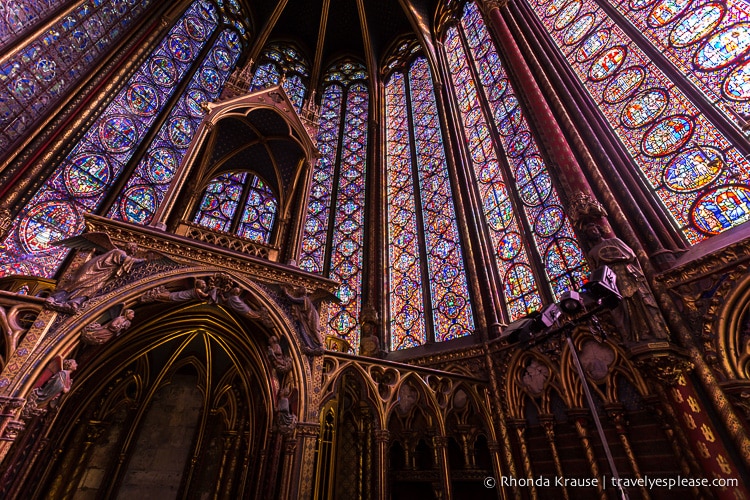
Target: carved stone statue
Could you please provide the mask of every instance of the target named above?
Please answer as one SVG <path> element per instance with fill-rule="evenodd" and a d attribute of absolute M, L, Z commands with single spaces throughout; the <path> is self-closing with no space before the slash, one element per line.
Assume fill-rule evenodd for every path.
<path fill-rule="evenodd" d="M 81 340 L 85 343 L 91 345 L 101 345 L 120 335 L 130 327 L 131 323 L 134 318 L 135 314 L 132 309 L 125 309 L 122 314 L 116 317 L 107 323 L 103 324 L 95 322 L 86 326 L 81 336 Z"/>
<path fill-rule="evenodd" d="M 569 204 L 569 215 L 574 224 L 577 228 L 581 228 L 602 218 L 608 216 L 604 206 L 588 194 L 581 192 L 577 192 L 571 198 Z"/>
<path fill-rule="evenodd" d="M 287 298 L 292 302 L 292 309 L 297 319 L 300 323 L 303 329 L 303 334 L 307 337 L 309 341 L 318 346 L 323 346 L 323 340 L 320 333 L 319 316 L 318 310 L 309 296 L 304 286 L 297 286 L 293 288 L 286 286 L 282 286 L 282 289 Z"/>
<path fill-rule="evenodd" d="M 219 296 L 219 303 L 225 306 L 234 312 L 250 319 L 259 319 L 263 320 L 267 319 L 268 315 L 266 310 L 262 308 L 258 310 L 253 309 L 247 302 L 240 297 L 242 290 L 237 286 L 233 286 L 227 291 L 226 291 Z"/>
<path fill-rule="evenodd" d="M 287 387 L 283 387 L 279 392 L 277 404 L 278 404 L 277 420 L 278 426 L 282 434 L 287 434 L 292 432 L 296 426 L 297 422 L 297 417 L 292 413 L 291 408 L 290 399 L 289 401 L 290 389 Z"/>
<path fill-rule="evenodd" d="M 196 279 L 193 287 L 185 290 L 169 291 L 165 286 L 160 286 L 146 292 L 141 298 L 141 302 L 151 302 L 155 301 L 166 302 L 181 302 L 195 300 L 212 300 L 211 290 L 209 290 L 206 281 L 202 279 Z M 215 294 L 212 295 L 215 299 Z"/>
<path fill-rule="evenodd" d="M 23 411 L 25 416 L 38 415 L 44 413 L 47 407 L 62 394 L 69 392 L 72 385 L 71 373 L 77 369 L 77 362 L 73 359 L 67 359 L 63 360 L 61 356 L 53 361 L 54 366 L 51 368 L 54 372 L 52 376 L 40 387 L 33 389 L 27 401 Z"/>
<path fill-rule="evenodd" d="M 643 272 L 632 249 L 617 237 L 605 238 L 602 227 L 591 222 L 585 226 L 585 234 L 593 245 L 588 255 L 595 267 L 606 265 L 612 269 L 616 276 L 616 284 L 622 297 L 620 304 L 612 311 L 613 318 L 626 343 L 668 338 L 668 332 L 660 311 Z"/>
<path fill-rule="evenodd" d="M 285 355 L 277 337 L 272 335 L 269 340 L 269 344 L 267 350 L 268 357 L 272 367 L 279 375 L 287 373 L 292 369 L 292 359 Z"/>
<path fill-rule="evenodd" d="M 51 309 L 69 313 L 75 312 L 90 298 L 111 281 L 130 272 L 134 266 L 146 260 L 134 256 L 138 250 L 137 244 L 130 243 L 123 249 L 117 248 L 106 233 L 83 233 L 85 234 L 64 240 L 59 245 L 82 249 L 95 249 L 105 252 L 92 258 L 81 266 L 72 278 L 59 284 L 56 291 L 46 300 L 46 306 Z"/>

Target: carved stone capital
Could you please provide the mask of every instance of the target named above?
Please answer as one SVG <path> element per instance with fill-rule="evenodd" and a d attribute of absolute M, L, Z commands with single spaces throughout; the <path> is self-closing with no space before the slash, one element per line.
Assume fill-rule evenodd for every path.
<path fill-rule="evenodd" d="M 386 429 L 378 429 L 374 431 L 374 437 L 376 442 L 381 443 L 388 443 L 390 439 L 390 431 Z"/>
<path fill-rule="evenodd" d="M 7 441 L 13 441 L 17 438 L 19 434 L 25 430 L 25 422 L 18 420 L 9 420 L 5 428 L 3 433 L 2 440 Z"/>
<path fill-rule="evenodd" d="M 689 360 L 688 352 L 667 342 L 651 342 L 637 345 L 630 348 L 630 358 L 637 366 L 665 384 L 669 386 L 675 385 L 680 377 L 689 372 L 694 368 L 694 364 Z"/>

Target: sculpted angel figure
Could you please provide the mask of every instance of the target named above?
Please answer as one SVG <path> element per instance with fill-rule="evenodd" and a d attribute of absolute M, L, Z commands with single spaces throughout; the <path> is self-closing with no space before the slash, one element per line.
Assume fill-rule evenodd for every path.
<path fill-rule="evenodd" d="M 136 313 L 131 309 L 125 309 L 122 313 L 110 321 L 104 324 L 96 322 L 90 324 L 85 327 L 81 337 L 83 342 L 90 345 L 101 345 L 120 335 L 130 327 Z"/>
<path fill-rule="evenodd" d="M 103 252 L 81 265 L 72 278 L 61 282 L 54 293 L 47 299 L 46 304 L 48 308 L 69 313 L 77 310 L 108 283 L 113 280 L 129 273 L 137 264 L 144 263 L 146 259 L 135 257 L 139 247 L 134 243 L 130 243 L 123 249 L 116 246 L 106 233 L 86 233 L 62 241 L 56 244 L 72 248 L 89 250 L 93 249 Z"/>
<path fill-rule="evenodd" d="M 291 358 L 285 355 L 277 337 L 272 335 L 269 340 L 269 344 L 267 350 L 268 357 L 271 364 L 275 371 L 279 374 L 287 373 L 291 370 L 292 366 Z"/>
<path fill-rule="evenodd" d="M 212 293 L 204 279 L 196 279 L 193 287 L 188 289 L 172 291 L 163 286 L 158 287 L 148 291 L 141 298 L 141 302 L 147 302 L 157 301 L 164 302 L 181 302 L 195 300 L 206 301 L 215 301 L 216 293 Z"/>
<path fill-rule="evenodd" d="M 48 369 L 54 372 L 51 377 L 44 382 L 41 386 L 33 389 L 27 401 L 24 411 L 27 413 L 40 413 L 39 411 L 48 405 L 62 394 L 69 392 L 72 385 L 71 373 L 77 369 L 77 362 L 73 359 L 63 359 L 60 355 L 53 361 Z"/>
<path fill-rule="evenodd" d="M 281 287 L 285 295 L 292 303 L 293 312 L 303 328 L 303 332 L 310 341 L 318 346 L 323 346 L 323 340 L 320 333 L 319 322 L 319 314 L 315 305 L 308 294 L 304 286 L 300 286 L 290 287 L 285 285 Z"/>

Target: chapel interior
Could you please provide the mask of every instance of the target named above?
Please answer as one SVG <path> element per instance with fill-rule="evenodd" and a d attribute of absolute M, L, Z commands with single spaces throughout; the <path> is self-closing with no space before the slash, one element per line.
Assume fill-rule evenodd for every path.
<path fill-rule="evenodd" d="M 101 499 L 117 498 L 250 499 L 748 499 L 750 490 L 750 2 L 741 0 L 10 0 L 0 3 L 0 498 Z"/>

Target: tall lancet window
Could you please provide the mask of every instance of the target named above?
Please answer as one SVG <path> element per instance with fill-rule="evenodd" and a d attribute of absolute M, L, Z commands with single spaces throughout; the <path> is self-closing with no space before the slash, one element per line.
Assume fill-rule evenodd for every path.
<path fill-rule="evenodd" d="M 367 165 L 367 138 L 368 100 L 367 72 L 360 63 L 344 62 L 330 69 L 324 78 L 320 123 L 317 142 L 321 155 L 313 170 L 307 218 L 304 230 L 300 263 L 302 269 L 324 275 L 342 283 L 337 293 L 341 301 L 339 305 L 330 307 L 328 317 L 324 318 L 328 326 L 327 334 L 334 334 L 349 341 L 356 351 L 359 344 L 364 232 L 365 176 Z"/>
<path fill-rule="evenodd" d="M 726 127 L 739 126 L 738 114 L 750 112 L 750 8 L 745 1 L 695 2 L 680 0 L 631 0 L 627 2 L 584 0 L 526 0 L 615 135 L 622 142 L 647 189 L 651 190 L 689 243 L 695 243 L 750 220 L 750 165 L 747 146 L 729 141 Z M 724 115 L 721 119 L 709 119 L 708 108 L 714 108 Z M 736 124 L 720 125 L 725 117 Z"/>
<path fill-rule="evenodd" d="M 273 192 L 263 180 L 251 172 L 235 172 L 223 174 L 212 180 L 206 188 L 193 222 L 216 231 L 230 233 L 265 245 L 269 242 L 276 214 L 278 202 Z"/>
<path fill-rule="evenodd" d="M 388 273 L 391 349 L 395 350 L 422 345 L 429 341 L 445 341 L 472 333 L 474 327 L 470 300 L 446 159 L 430 70 L 425 57 L 417 57 L 408 68 L 392 73 L 385 86 L 386 158 L 388 234 Z"/>
<path fill-rule="evenodd" d="M 580 287 L 587 272 L 585 257 L 576 239 L 570 222 L 563 210 L 557 192 L 535 138 L 535 133 L 530 127 L 475 3 L 465 5 L 460 24 L 449 29 L 445 38 L 446 53 L 472 162 L 503 285 L 505 302 L 510 319 L 516 319 L 541 306 L 544 294 L 558 300 L 564 291 Z"/>
<path fill-rule="evenodd" d="M 154 2 L 150 0 L 131 2 L 107 0 L 95 2 L 84 0 L 72 4 L 61 13 L 49 16 L 63 1 L 4 1 L 0 7 L 0 53 L 4 53 L 0 65 L 0 155 L 9 149 L 10 144 L 19 139 L 37 122 L 43 118 L 56 102 L 84 78 L 100 59 L 106 55 L 135 22 Z M 20 39 L 23 34 L 29 35 L 7 54 L 3 47 L 9 42 Z M 31 28 L 45 22 L 50 23 L 40 34 L 33 34 Z"/>
<path fill-rule="evenodd" d="M 152 128 L 167 111 L 168 102 L 176 103 L 158 131 L 148 152 L 134 174 L 138 181 L 128 185 L 110 215 L 114 217 L 137 222 L 148 220 L 186 147 L 198 122 L 194 99 L 199 103 L 213 95 L 222 87 L 238 58 L 241 49 L 240 38 L 234 30 L 219 30 L 219 11 L 211 1 L 200 0 L 193 3 L 177 21 L 141 66 L 137 68 L 62 162 L 18 214 L 7 236 L 0 244 L 0 276 L 8 274 L 23 274 L 52 277 L 67 254 L 66 249 L 52 245 L 57 241 L 79 234 L 84 228 L 83 212 L 99 213 L 110 208 L 104 201 L 115 197 L 110 192 L 127 165 L 134 164 L 133 157 L 142 142 L 153 134 Z M 194 91 L 205 91 L 202 98 Z"/>
<path fill-rule="evenodd" d="M 250 91 L 255 91 L 279 84 L 283 76 L 282 86 L 299 113 L 301 109 L 307 92 L 309 77 L 309 65 L 296 49 L 288 45 L 276 44 L 270 44 L 263 52 L 258 64 L 251 84 Z"/>

